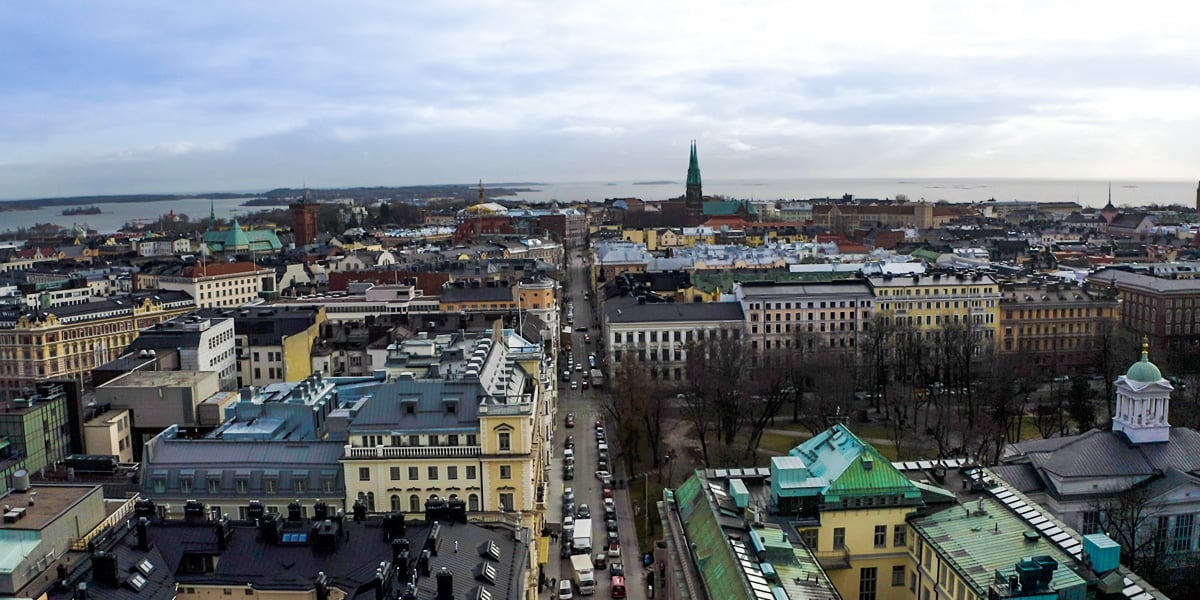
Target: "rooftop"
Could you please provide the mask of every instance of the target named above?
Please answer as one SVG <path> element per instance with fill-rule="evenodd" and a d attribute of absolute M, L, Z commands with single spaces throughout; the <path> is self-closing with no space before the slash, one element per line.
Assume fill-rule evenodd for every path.
<path fill-rule="evenodd" d="M 681 322 L 710 321 L 735 321 L 740 322 L 744 319 L 741 305 L 735 302 L 706 302 L 702 303 L 682 303 L 632 304 L 608 310 L 605 318 L 611 323 Z"/>
<path fill-rule="evenodd" d="M 109 388 L 132 387 L 142 388 L 173 387 L 195 386 L 206 378 L 216 376 L 216 372 L 186 371 L 133 371 L 105 383 L 100 387 Z"/>
<path fill-rule="evenodd" d="M 93 493 L 99 493 L 100 486 L 89 484 L 40 484 L 24 492 L 12 490 L 0 498 L 0 506 L 11 507 L 15 510 L 24 508 L 24 516 L 13 523 L 6 522 L 0 523 L 0 530 L 41 530 L 74 505 Z"/>

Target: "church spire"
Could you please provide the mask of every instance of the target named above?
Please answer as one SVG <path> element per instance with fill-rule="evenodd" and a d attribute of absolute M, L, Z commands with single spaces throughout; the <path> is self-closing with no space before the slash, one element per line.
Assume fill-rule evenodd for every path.
<path fill-rule="evenodd" d="M 210 198 L 210 228 L 215 227 L 216 222 L 215 211 L 215 201 Z"/>
<path fill-rule="evenodd" d="M 698 162 L 697 150 L 695 141 L 693 140 L 691 144 L 689 166 L 687 174 L 687 185 L 689 186 L 693 185 L 697 186 L 701 186 L 701 177 Z"/>

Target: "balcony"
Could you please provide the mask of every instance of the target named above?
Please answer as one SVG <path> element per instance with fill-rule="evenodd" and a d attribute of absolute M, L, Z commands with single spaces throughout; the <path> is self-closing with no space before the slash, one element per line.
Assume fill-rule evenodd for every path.
<path fill-rule="evenodd" d="M 813 552 L 813 554 L 822 568 L 827 570 L 842 569 L 849 569 L 851 566 L 851 554 L 848 545 L 841 548 L 830 551 L 825 551 Z"/>
<path fill-rule="evenodd" d="M 481 446 L 391 446 L 357 447 L 346 444 L 344 457 L 348 459 L 409 459 L 413 458 L 426 459 L 453 458 L 478 458 L 481 454 Z"/>

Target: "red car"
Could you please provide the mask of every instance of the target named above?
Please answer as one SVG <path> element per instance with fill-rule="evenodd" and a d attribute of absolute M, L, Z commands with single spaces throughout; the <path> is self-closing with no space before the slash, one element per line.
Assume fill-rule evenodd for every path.
<path fill-rule="evenodd" d="M 602 491 L 603 495 L 603 498 L 613 498 L 613 490 L 611 487 L 605 486 Z"/>
<path fill-rule="evenodd" d="M 567 428 L 571 428 L 575 427 L 575 420 L 574 415 L 570 413 L 566 415 L 565 421 L 565 425 Z"/>

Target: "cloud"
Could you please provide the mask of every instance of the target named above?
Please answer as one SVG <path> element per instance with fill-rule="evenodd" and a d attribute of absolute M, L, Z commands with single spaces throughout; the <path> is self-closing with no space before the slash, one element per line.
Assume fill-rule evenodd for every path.
<path fill-rule="evenodd" d="M 440 181 L 663 178 L 676 173 L 688 140 L 698 138 L 709 178 L 846 176 L 1192 177 L 1200 152 L 1196 148 L 1200 42 L 1180 14 L 1113 2 L 1090 3 L 1086 12 L 1069 2 L 952 3 L 937 1 L 801 4 L 784 0 L 558 3 L 528 1 L 350 2 L 324 6 L 275 1 L 186 5 L 122 0 L 99 7 L 55 2 L 0 7 L 0 79 L 7 81 L 0 108 L 0 189 L 7 197 L 175 189 L 260 189 L 295 184 L 306 174 L 343 185 Z"/>

